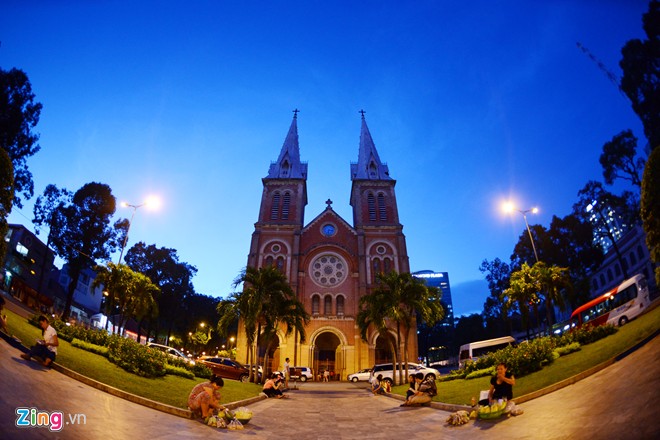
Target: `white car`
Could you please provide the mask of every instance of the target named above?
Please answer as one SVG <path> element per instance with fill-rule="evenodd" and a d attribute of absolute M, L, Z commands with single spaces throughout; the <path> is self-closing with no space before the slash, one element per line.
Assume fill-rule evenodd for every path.
<path fill-rule="evenodd" d="M 420 372 L 424 374 L 424 379 L 431 378 L 435 380 L 441 376 L 440 372 L 433 368 L 426 367 L 420 364 L 408 362 L 408 375 Z M 375 365 L 371 372 L 370 379 L 375 376 L 382 375 L 384 380 L 391 382 L 393 377 L 392 367 L 392 363 L 388 363 L 384 364 L 379 364 Z M 405 364 L 404 367 L 403 365 L 405 375 Z M 399 374 L 397 369 L 397 376 Z"/>
<path fill-rule="evenodd" d="M 348 375 L 348 380 L 355 383 L 355 382 L 362 381 L 369 381 L 370 379 L 371 373 L 371 369 L 362 369 L 355 373 Z"/>
<path fill-rule="evenodd" d="M 183 353 L 176 349 L 165 345 L 150 342 L 146 345 L 151 348 L 157 349 L 167 354 L 173 358 L 182 360 L 191 366 L 195 365 L 195 361 L 185 356 Z"/>

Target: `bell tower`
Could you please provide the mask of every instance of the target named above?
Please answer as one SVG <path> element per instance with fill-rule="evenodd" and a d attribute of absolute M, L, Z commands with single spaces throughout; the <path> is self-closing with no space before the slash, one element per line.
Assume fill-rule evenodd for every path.
<path fill-rule="evenodd" d="M 271 163 L 267 176 L 262 179 L 263 189 L 258 219 L 252 237 L 250 251 L 247 265 L 256 268 L 268 265 L 274 265 L 286 275 L 295 291 L 298 267 L 297 257 L 300 244 L 300 236 L 304 219 L 304 210 L 307 203 L 307 163 L 300 162 L 300 156 L 297 123 L 298 110 L 294 110 L 294 116 L 277 161 Z"/>
<path fill-rule="evenodd" d="M 359 259 L 363 270 L 360 271 L 360 286 L 364 293 L 368 293 L 370 287 L 374 282 L 377 273 L 395 270 L 400 273 L 409 272 L 409 264 L 403 227 L 400 223 L 395 192 L 396 181 L 390 177 L 388 166 L 381 161 L 370 133 L 364 116 L 365 112 L 361 111 L 361 127 L 358 157 L 358 163 L 351 163 L 351 175 L 352 185 L 350 203 L 353 209 L 353 223 L 358 235 Z"/>

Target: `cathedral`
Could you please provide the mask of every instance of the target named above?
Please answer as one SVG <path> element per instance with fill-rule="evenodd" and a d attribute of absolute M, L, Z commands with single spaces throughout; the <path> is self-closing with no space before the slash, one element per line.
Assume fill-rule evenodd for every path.
<path fill-rule="evenodd" d="M 399 218 L 395 192 L 396 181 L 390 177 L 388 166 L 381 161 L 362 112 L 357 163 L 349 164 L 352 184 L 350 199 L 353 215 L 352 224 L 333 211 L 331 199 L 326 202 L 327 207 L 310 221 L 305 224 L 305 207 L 307 203 L 307 163 L 301 162 L 297 126 L 297 111 L 294 116 L 277 161 L 271 164 L 266 177 L 262 179 L 263 189 L 259 214 L 252 237 L 247 266 L 258 268 L 273 265 L 285 274 L 293 290 L 311 317 L 303 343 L 295 332 L 288 336 L 279 332 L 279 346 L 268 355 L 272 360 L 270 370 L 280 370 L 288 357 L 292 366 L 310 367 L 316 376 L 327 370 L 336 378 L 345 379 L 347 375 L 378 363 L 392 361 L 384 341 L 371 328 L 366 341 L 362 339 L 356 319 L 359 309 L 359 299 L 375 288 L 375 274 L 394 270 L 402 274 L 410 272 L 405 238 Z M 239 325 L 237 359 L 246 361 L 245 330 Z M 409 343 L 410 360 L 416 359 L 417 349 L 416 332 L 412 331 Z"/>

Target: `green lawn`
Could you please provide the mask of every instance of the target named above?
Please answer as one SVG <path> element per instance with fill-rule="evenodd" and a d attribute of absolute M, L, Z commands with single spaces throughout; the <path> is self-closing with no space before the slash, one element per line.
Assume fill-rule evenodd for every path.
<path fill-rule="evenodd" d="M 514 389 L 514 396 L 521 396 L 538 390 L 573 376 L 599 364 L 621 353 L 655 332 L 660 328 L 660 306 L 652 310 L 621 328 L 617 333 L 594 343 L 582 347 L 582 350 L 562 357 L 540 371 L 517 379 Z M 193 380 L 171 375 L 156 379 L 148 379 L 131 374 L 116 366 L 103 357 L 72 346 L 67 342 L 60 339 L 60 345 L 56 362 L 81 374 L 119 389 L 153 400 L 181 408 L 187 408 L 187 396 L 194 385 L 203 380 L 197 378 Z M 461 404 L 469 404 L 471 397 L 478 397 L 480 391 L 489 388 L 489 377 L 470 380 L 457 380 L 438 383 L 438 395 L 433 400 L 446 403 Z M 29 324 L 27 320 L 5 309 L 9 319 L 9 330 L 27 346 L 32 344 L 41 334 L 40 330 Z M 222 391 L 223 402 L 232 402 L 256 396 L 261 390 L 261 385 L 246 384 L 231 380 L 225 380 L 225 386 Z M 393 393 L 405 395 L 408 385 L 393 387 Z"/>
<path fill-rule="evenodd" d="M 187 408 L 187 397 L 193 386 L 205 380 L 198 378 L 193 380 L 171 375 L 167 375 L 161 378 L 149 379 L 129 373 L 110 362 L 105 357 L 74 347 L 69 343 L 61 339 L 56 362 L 83 375 L 121 390 L 156 401 L 181 408 Z M 27 320 L 5 309 L 9 320 L 8 324 L 10 332 L 17 337 L 27 346 L 33 345 L 35 340 L 41 336 L 41 330 L 27 323 Z M 261 390 L 261 385 L 241 383 L 234 380 L 225 380 L 225 385 L 221 392 L 223 402 L 233 402 L 257 396 Z"/>
<path fill-rule="evenodd" d="M 555 362 L 539 371 L 517 379 L 514 389 L 514 396 L 522 396 L 541 389 L 571 377 L 610 359 L 625 351 L 655 332 L 660 328 L 660 307 L 657 307 L 620 328 L 618 332 L 594 343 L 583 346 L 581 350 L 559 358 Z M 478 379 L 438 382 L 438 395 L 432 400 L 446 403 L 459 404 L 469 404 L 472 397 L 478 397 L 480 391 L 490 389 L 490 377 L 483 377 Z M 408 385 L 393 387 L 393 392 L 398 394 L 405 395 Z"/>

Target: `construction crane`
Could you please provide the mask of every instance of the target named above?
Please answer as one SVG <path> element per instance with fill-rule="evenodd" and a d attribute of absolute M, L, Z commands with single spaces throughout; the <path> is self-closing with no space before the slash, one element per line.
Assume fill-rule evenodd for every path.
<path fill-rule="evenodd" d="M 629 99 L 621 88 L 620 82 L 617 76 L 606 67 L 605 64 L 589 51 L 589 49 L 584 46 L 578 41 L 576 44 L 578 48 L 594 62 L 598 67 L 606 76 L 616 87 L 623 96 L 627 99 Z"/>

